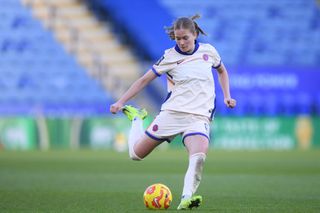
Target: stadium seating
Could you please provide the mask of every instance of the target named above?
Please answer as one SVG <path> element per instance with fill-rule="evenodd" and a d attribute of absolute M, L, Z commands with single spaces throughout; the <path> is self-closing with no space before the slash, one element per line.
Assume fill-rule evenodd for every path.
<path fill-rule="evenodd" d="M 95 4 L 105 12 L 103 13 L 110 15 L 115 25 L 116 30 L 123 29 L 128 33 L 126 40 L 133 40 L 134 43 L 137 44 L 136 49 L 143 54 L 148 56 L 149 59 L 156 60 L 161 57 L 165 47 L 171 46 L 174 43 L 169 40 L 167 35 L 164 32 L 164 25 L 170 25 L 173 19 L 168 10 L 160 5 L 157 0 L 147 1 L 149 0 L 143 0 L 135 1 L 134 4 L 128 4 L 128 1 L 124 0 L 111 1 L 103 0 L 91 0 L 92 4 Z"/>
<path fill-rule="evenodd" d="M 105 107 L 112 101 L 111 97 L 96 80 L 92 79 L 78 64 L 72 56 L 68 54 L 56 40 L 51 33 L 44 29 L 40 22 L 32 17 L 31 12 L 17 0 L 2 0 L 0 10 L 0 86 L 1 90 L 0 99 L 0 113 L 5 115 L 16 114 L 30 114 L 41 113 L 53 115 L 102 114 L 106 113 Z"/>
<path fill-rule="evenodd" d="M 267 67 L 272 72 L 278 72 L 279 68 L 291 73 L 290 67 L 297 67 L 301 70 L 320 70 L 320 45 L 315 45 L 320 43 L 320 9 L 313 0 L 272 0 L 268 1 L 252 0 L 243 1 L 227 0 L 206 1 L 190 0 L 186 1 L 182 0 L 141 0 L 129 5 L 126 0 L 108 1 L 93 0 L 90 1 L 105 12 L 116 27 L 123 28 L 126 35 L 118 35 L 124 40 L 129 40 L 135 43 L 135 49 L 147 58 L 151 64 L 161 56 L 164 50 L 174 44 L 164 32 L 163 27 L 171 24 L 175 17 L 199 13 L 203 16 L 199 21 L 199 25 L 208 33 L 208 37 L 203 37 L 199 40 L 214 44 L 222 57 L 223 61 L 231 72 L 236 72 L 237 68 L 246 66 L 250 68 L 248 74 L 255 72 L 257 67 Z M 111 97 L 96 80 L 92 79 L 75 60 L 72 56 L 68 54 L 51 33 L 44 29 L 41 23 L 32 16 L 30 11 L 17 0 L 2 0 L 0 10 L 0 88 L 2 92 L 0 96 L 0 113 L 4 114 L 17 113 L 32 113 L 39 111 L 50 113 L 104 113 L 106 105 L 111 102 Z M 316 95 L 311 95 L 309 90 L 279 91 L 266 89 L 249 91 L 237 88 L 232 90 L 234 96 L 238 101 L 238 110 L 229 110 L 224 108 L 221 91 L 218 91 L 217 108 L 217 113 L 232 115 L 286 115 L 290 116 L 298 114 L 319 113 L 319 102 Z M 314 86 L 312 90 L 318 92 L 319 87 Z M 160 95 L 152 94 L 153 98 Z"/>
<path fill-rule="evenodd" d="M 164 32 L 163 27 L 171 24 L 175 17 L 190 16 L 198 13 L 203 16 L 198 22 L 209 36 L 200 38 L 200 41 L 212 43 L 218 50 L 224 63 L 231 72 L 237 72 L 238 68 L 246 68 L 243 74 L 250 76 L 252 72 L 259 72 L 258 68 L 265 67 L 264 73 L 271 74 L 281 72 L 292 73 L 292 68 L 297 68 L 293 74 L 298 83 L 304 82 L 303 88 L 297 84 L 294 88 L 283 88 L 247 90 L 236 88 L 232 90 L 234 96 L 238 101 L 238 107 L 235 111 L 224 109 L 222 94 L 218 90 L 217 113 L 232 115 L 281 115 L 292 116 L 298 114 L 313 113 L 317 110 L 312 110 L 312 104 L 316 103 L 315 96 L 311 95 L 306 81 L 300 78 L 299 72 L 308 72 L 305 78 L 313 79 L 317 77 L 320 70 L 320 45 L 320 12 L 319 5 L 313 0 L 272 0 L 268 1 L 252 0 L 243 1 L 229 0 L 202 1 L 194 0 L 159 0 L 153 1 L 141 0 L 134 4 L 128 4 L 125 0 L 109 1 L 102 1 L 94 0 L 96 4 L 110 16 L 115 25 L 125 29 L 125 36 L 135 41 L 136 49 L 145 53 L 153 63 L 162 55 L 164 49 L 174 45 Z M 318 86 L 312 91 L 320 91 Z M 313 73 L 308 70 L 317 71 Z"/>
<path fill-rule="evenodd" d="M 320 49 L 320 45 L 313 45 L 320 43 L 320 11 L 319 7 L 314 0 L 275 0 L 261 1 L 257 0 L 239 1 L 232 0 L 204 1 L 200 3 L 196 0 L 190 0 L 187 5 L 184 0 L 159 0 L 163 6 L 169 10 L 174 17 L 192 15 L 196 12 L 202 14 L 202 19 L 199 20 L 200 26 L 205 26 L 205 29 L 209 35 L 206 40 L 216 45 L 226 64 L 233 65 L 243 64 L 250 65 L 269 65 L 320 66 L 320 61 L 319 55 Z"/>

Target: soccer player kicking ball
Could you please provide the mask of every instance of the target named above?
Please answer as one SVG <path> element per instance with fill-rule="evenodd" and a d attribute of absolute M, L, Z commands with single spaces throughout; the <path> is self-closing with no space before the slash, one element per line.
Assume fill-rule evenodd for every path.
<path fill-rule="evenodd" d="M 220 84 L 222 88 L 224 96 L 224 102 L 227 107 L 233 108 L 236 104 L 236 100 L 232 99 L 230 95 L 228 74 L 226 69 L 222 62 L 220 57 L 215 48 L 211 44 L 200 43 L 196 40 L 200 34 L 206 35 L 194 20 L 200 17 L 198 14 L 190 18 L 185 17 L 179 18 L 174 22 L 172 26 L 167 28 L 167 33 L 171 39 L 176 41 L 176 46 L 166 50 L 160 60 L 155 64 L 144 75 L 134 82 L 125 94 L 115 103 L 110 106 L 110 112 L 115 113 L 122 111 L 132 122 L 132 127 L 130 131 L 128 142 L 130 158 L 134 160 L 140 160 L 147 156 L 157 146 L 164 141 L 171 141 L 177 134 L 182 134 L 182 141 L 189 155 L 189 165 L 184 180 L 184 184 L 181 201 L 177 210 L 191 209 L 200 205 L 203 197 L 194 195 L 200 183 L 204 164 L 209 145 L 210 122 L 212 121 L 215 110 L 215 89 L 212 68 L 217 70 Z M 143 119 L 148 115 L 144 109 L 140 110 L 124 104 L 137 94 L 147 85 L 158 76 L 166 74 L 168 81 L 169 93 L 166 101 L 162 104 L 160 112 L 145 132 L 143 129 Z"/>

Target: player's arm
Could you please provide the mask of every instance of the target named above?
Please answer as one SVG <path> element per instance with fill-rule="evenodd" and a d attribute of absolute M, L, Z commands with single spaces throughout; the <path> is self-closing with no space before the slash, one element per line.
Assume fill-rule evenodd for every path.
<path fill-rule="evenodd" d="M 147 85 L 153 80 L 157 77 L 151 69 L 144 74 L 144 75 L 134 82 L 131 86 L 122 96 L 118 101 L 110 106 L 110 112 L 114 113 L 114 114 L 118 112 L 123 106 L 124 104 L 135 96 Z"/>
<path fill-rule="evenodd" d="M 221 64 L 217 69 L 219 82 L 221 86 L 224 96 L 224 102 L 228 107 L 232 108 L 236 106 L 236 100 L 232 98 L 231 99 L 229 83 L 229 78 L 228 73 L 223 63 L 221 63 Z"/>

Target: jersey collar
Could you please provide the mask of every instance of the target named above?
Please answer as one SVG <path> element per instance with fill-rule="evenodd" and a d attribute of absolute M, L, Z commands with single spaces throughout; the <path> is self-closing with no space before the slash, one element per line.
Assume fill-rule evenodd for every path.
<path fill-rule="evenodd" d="M 191 55 L 195 53 L 198 49 L 199 47 L 199 42 L 198 44 L 197 40 L 195 40 L 195 47 L 192 53 L 189 53 L 181 51 L 177 44 L 176 43 L 175 50 L 179 53 L 185 55 Z"/>

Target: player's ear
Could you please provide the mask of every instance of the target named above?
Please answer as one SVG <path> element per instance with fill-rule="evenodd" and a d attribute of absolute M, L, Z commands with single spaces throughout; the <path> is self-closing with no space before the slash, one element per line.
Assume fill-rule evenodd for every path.
<path fill-rule="evenodd" d="M 198 35 L 199 34 L 195 31 L 193 32 L 192 33 L 193 37 L 194 35 L 195 41 L 197 39 Z"/>

